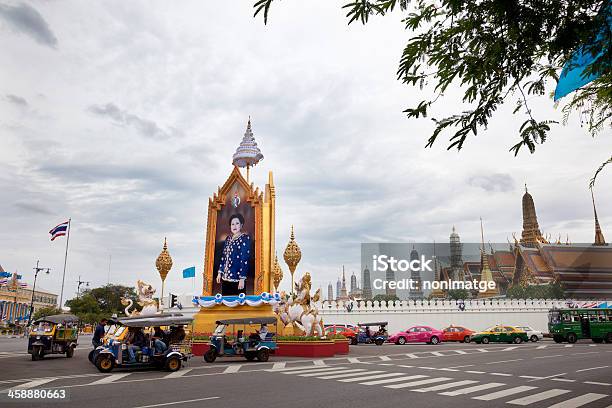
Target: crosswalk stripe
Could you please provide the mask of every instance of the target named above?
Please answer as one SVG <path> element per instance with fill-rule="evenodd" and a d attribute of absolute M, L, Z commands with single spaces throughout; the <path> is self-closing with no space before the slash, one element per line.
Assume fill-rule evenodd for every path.
<path fill-rule="evenodd" d="M 589 393 L 555 404 L 548 408 L 575 408 L 580 407 L 591 402 L 598 400 L 607 396 L 607 394 Z"/>
<path fill-rule="evenodd" d="M 280 373 L 288 372 L 292 372 L 305 371 L 319 369 L 323 367 L 316 367 L 311 365 L 309 366 L 289 367 L 281 369 L 269 369 L 266 371 L 282 372 Z M 332 367 L 330 366 L 329 366 L 327 367 Z"/>
<path fill-rule="evenodd" d="M 31 388 L 38 387 L 49 382 L 56 380 L 56 378 L 44 378 L 42 379 L 34 380 L 23 384 L 12 387 L 8 389 L 2 390 L 0 393 L 6 393 L 11 389 L 27 389 Z"/>
<path fill-rule="evenodd" d="M 325 368 L 321 367 L 323 368 L 312 368 L 308 370 L 288 371 L 283 371 L 280 373 L 287 374 L 301 374 L 307 372 L 315 372 L 320 373 L 330 371 L 338 371 L 339 369 L 343 369 L 346 367 L 329 367 Z"/>
<path fill-rule="evenodd" d="M 382 355 L 384 356 L 379 356 L 379 359 L 382 361 L 391 361 L 391 358 L 387 356 L 386 356 Z"/>
<path fill-rule="evenodd" d="M 539 345 L 541 346 L 537 346 L 536 349 L 544 349 L 548 347 L 548 345 Z"/>
<path fill-rule="evenodd" d="M 389 378 L 371 381 L 360 383 L 362 385 L 376 385 L 394 382 L 405 381 L 405 380 L 421 378 L 425 378 L 428 376 L 422 375 L 411 375 L 413 376 L 408 376 L 396 378 Z"/>
<path fill-rule="evenodd" d="M 482 348 L 478 348 L 477 351 L 485 353 L 490 351 L 489 350 Z"/>
<path fill-rule="evenodd" d="M 410 391 L 419 392 L 425 392 L 438 391 L 445 390 L 450 388 L 454 388 L 466 385 L 477 383 L 479 381 L 471 380 L 464 380 L 460 381 L 454 382 L 428 387 L 426 388 L 414 389 Z"/>
<path fill-rule="evenodd" d="M 551 398 L 571 392 L 569 390 L 559 389 L 552 389 L 543 392 L 531 395 L 521 398 L 509 401 L 506 403 L 517 405 L 522 405 L 524 406 L 550 398 Z"/>
<path fill-rule="evenodd" d="M 385 373 L 374 375 L 370 375 L 359 377 L 353 378 L 341 379 L 338 381 L 345 382 L 356 382 L 375 379 L 380 378 L 390 377 L 403 375 L 406 373 L 399 373 L 395 372 L 397 373 Z"/>
<path fill-rule="evenodd" d="M 298 373 L 297 376 L 305 377 L 309 377 L 318 376 L 324 374 L 335 374 L 344 373 L 350 370 L 351 369 L 346 369 L 342 368 L 344 369 L 336 369 L 331 371 L 327 371 L 323 373 L 319 372 L 320 371 L 313 372 L 309 372 L 304 374 L 302 373 Z"/>
<path fill-rule="evenodd" d="M 486 401 L 502 398 L 507 396 L 516 394 L 534 389 L 538 387 L 530 386 L 518 386 L 513 388 L 512 388 L 491 393 L 475 397 L 471 397 L 474 399 Z"/>
<path fill-rule="evenodd" d="M 113 374 L 95 381 L 89 384 L 90 386 L 93 385 L 98 385 L 111 383 L 122 378 L 127 376 L 131 374 L 129 373 L 123 373 L 119 374 Z"/>
<path fill-rule="evenodd" d="M 511 347 L 507 347 L 501 350 L 502 351 L 508 351 L 513 350 L 519 347 L 517 346 L 509 346 Z"/>
<path fill-rule="evenodd" d="M 348 362 L 351 363 L 361 363 L 358 358 L 350 357 L 352 358 L 348 358 Z"/>
<path fill-rule="evenodd" d="M 277 370 L 285 368 L 286 364 L 286 362 L 276 362 L 275 364 L 274 362 L 272 369 Z"/>
<path fill-rule="evenodd" d="M 163 378 L 178 378 L 183 376 L 192 371 L 194 370 L 192 369 L 182 369 L 168 374 Z"/>
<path fill-rule="evenodd" d="M 406 383 L 390 385 L 384 386 L 387 388 L 397 389 L 423 385 L 432 383 L 441 382 L 449 380 L 451 380 L 451 378 L 443 377 L 439 377 L 441 378 L 433 378 L 416 381 L 414 381 Z"/>
<path fill-rule="evenodd" d="M 227 368 L 222 372 L 225 374 L 233 373 L 237 373 L 240 369 L 243 366 L 239 364 L 237 365 L 233 365 L 227 366 Z"/>
<path fill-rule="evenodd" d="M 466 354 L 468 353 L 462 350 L 453 350 L 455 353 L 460 354 Z"/>
<path fill-rule="evenodd" d="M 408 353 L 404 355 L 406 355 L 406 356 L 414 359 L 419 358 L 418 356 L 412 353 Z"/>
<path fill-rule="evenodd" d="M 324 366 L 326 365 L 324 361 L 322 360 L 316 360 L 312 363 L 316 366 Z"/>
<path fill-rule="evenodd" d="M 571 348 L 574 346 L 570 344 L 571 345 L 566 345 L 563 347 L 567 348 Z"/>
<path fill-rule="evenodd" d="M 327 375 L 316 378 L 323 379 L 333 379 L 350 377 L 359 376 L 364 374 L 365 369 L 354 369 L 350 371 L 352 372 L 341 374 Z M 368 371 L 368 373 L 373 374 L 377 373 L 381 373 L 384 371 L 380 371 L 379 370 L 375 371 Z"/>
<path fill-rule="evenodd" d="M 440 352 L 434 351 L 429 353 L 433 354 L 431 355 L 440 356 L 444 356 L 444 354 Z"/>
<path fill-rule="evenodd" d="M 492 388 L 499 387 L 505 385 L 504 383 L 498 383 L 492 382 L 494 383 L 488 383 L 470 387 L 459 390 L 444 392 L 440 393 L 440 395 L 454 396 L 467 394 Z"/>

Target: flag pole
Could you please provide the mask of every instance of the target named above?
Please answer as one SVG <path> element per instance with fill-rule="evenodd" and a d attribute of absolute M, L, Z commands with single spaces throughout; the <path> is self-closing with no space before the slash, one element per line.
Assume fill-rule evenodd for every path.
<path fill-rule="evenodd" d="M 66 268 L 67 261 L 68 247 L 70 234 L 71 226 L 71 219 L 70 217 L 68 222 L 67 237 L 66 242 L 65 257 L 63 271 L 62 281 L 59 306 L 60 310 L 62 309 L 63 305 L 63 297 L 64 287 Z"/>

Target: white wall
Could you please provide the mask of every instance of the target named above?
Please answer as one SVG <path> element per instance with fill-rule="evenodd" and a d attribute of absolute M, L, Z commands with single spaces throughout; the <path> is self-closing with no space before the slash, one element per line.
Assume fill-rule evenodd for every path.
<path fill-rule="evenodd" d="M 418 300 L 389 302 L 388 306 L 383 302 L 352 302 L 353 308 L 349 313 L 344 302 L 333 302 L 325 301 L 317 305 L 322 316 L 325 324 L 352 324 L 382 321 L 389 321 L 388 329 L 391 334 L 408 328 L 414 325 L 426 325 L 441 329 L 451 324 L 464 326 L 473 330 L 482 330 L 495 324 L 520 325 L 528 325 L 547 334 L 548 311 L 553 307 L 566 308 L 569 302 L 579 305 L 593 302 L 558 300 L 544 300 L 492 299 L 490 300 L 465 300 L 465 309 L 461 312 L 456 301 L 442 300 Z"/>

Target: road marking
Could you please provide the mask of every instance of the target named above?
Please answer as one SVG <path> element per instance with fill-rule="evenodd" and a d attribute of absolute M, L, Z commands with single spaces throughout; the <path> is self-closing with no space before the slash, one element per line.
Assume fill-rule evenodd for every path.
<path fill-rule="evenodd" d="M 583 382 L 586 384 L 597 385 L 609 386 L 612 385 L 611 383 L 600 382 L 588 381 Z"/>
<path fill-rule="evenodd" d="M 276 362 L 275 364 L 274 362 L 272 369 L 277 370 L 284 368 L 285 368 L 286 364 L 286 362 Z"/>
<path fill-rule="evenodd" d="M 420 367 L 416 367 L 420 369 L 433 370 L 438 370 L 438 368 L 432 367 L 424 367 L 418 366 Z"/>
<path fill-rule="evenodd" d="M 314 371 L 316 372 L 299 373 L 298 372 L 297 376 L 306 377 L 310 377 L 317 376 L 322 374 L 320 371 Z M 336 369 L 324 372 L 325 375 L 330 374 L 336 374 L 343 373 L 347 372 L 347 369 L 341 368 L 343 369 Z"/>
<path fill-rule="evenodd" d="M 397 389 L 410 387 L 423 385 L 431 383 L 441 382 L 449 380 L 451 380 L 451 378 L 443 377 L 439 377 L 441 378 L 432 378 L 418 381 L 414 381 L 406 383 L 390 385 L 384 386 L 387 388 Z"/>
<path fill-rule="evenodd" d="M 555 378 L 551 379 L 551 381 L 566 382 L 574 382 L 577 380 L 570 379 L 558 378 Z"/>
<path fill-rule="evenodd" d="M 370 381 L 361 383 L 359 384 L 363 385 L 377 385 L 386 383 L 403 381 L 411 379 L 426 378 L 428 377 L 424 375 L 411 375 L 413 376 L 408 376 L 396 378 L 390 378 L 379 380 Z"/>
<path fill-rule="evenodd" d="M 380 363 L 377 365 L 386 366 L 392 366 L 395 364 L 389 363 Z"/>
<path fill-rule="evenodd" d="M 461 350 L 451 350 L 454 352 L 458 354 L 467 354 L 465 351 Z"/>
<path fill-rule="evenodd" d="M 591 402 L 598 400 L 607 396 L 607 394 L 587 393 L 588 394 L 581 395 L 573 398 L 553 405 L 547 408 L 575 408 L 580 407 Z"/>
<path fill-rule="evenodd" d="M 558 374 L 557 374 L 545 377 L 533 377 L 529 382 L 537 381 L 539 380 L 552 379 L 556 377 L 562 376 L 568 373 L 560 373 Z M 526 375 L 525 377 L 527 377 Z"/>
<path fill-rule="evenodd" d="M 339 374 L 320 376 L 322 377 L 317 377 L 315 378 L 324 379 L 331 379 L 342 378 L 358 376 L 365 374 L 363 372 L 368 370 L 362 369 L 354 369 L 349 373 Z M 385 371 L 367 371 L 371 374 L 378 373 L 382 373 Z"/>
<path fill-rule="evenodd" d="M 457 372 L 460 371 L 460 370 L 448 368 L 441 368 L 438 370 L 443 371 Z"/>
<path fill-rule="evenodd" d="M 90 385 L 98 385 L 111 383 L 122 378 L 127 376 L 131 374 L 132 373 L 122 373 L 120 374 L 113 374 L 95 381 L 89 384 Z"/>
<path fill-rule="evenodd" d="M 490 352 L 486 349 L 480 348 L 476 350 L 479 351 L 483 353 Z"/>
<path fill-rule="evenodd" d="M 596 367 L 588 368 L 575 371 L 577 372 L 581 372 L 586 371 L 599 369 L 604 368 L 610 367 L 608 366 L 599 366 L 601 367 Z"/>
<path fill-rule="evenodd" d="M 494 383 L 488 383 L 470 387 L 461 389 L 460 390 L 450 391 L 439 393 L 441 395 L 454 396 L 467 394 L 492 388 L 499 387 L 505 385 L 504 383 L 498 383 L 492 382 Z"/>
<path fill-rule="evenodd" d="M 415 359 L 418 358 L 420 358 L 416 355 L 411 353 L 408 353 L 404 355 L 408 357 Z"/>
<path fill-rule="evenodd" d="M 330 367 L 326 368 L 312 368 L 309 370 L 289 371 L 284 371 L 281 373 L 286 374 L 301 374 L 305 372 L 315 372 L 320 373 L 330 371 L 339 371 L 337 370 L 342 369 L 345 367 Z"/>
<path fill-rule="evenodd" d="M 426 388 L 414 389 L 410 391 L 419 392 L 425 392 L 438 391 L 445 390 L 450 388 L 454 388 L 466 385 L 477 383 L 479 381 L 469 380 L 464 380 L 460 381 L 454 382 L 428 387 Z"/>
<path fill-rule="evenodd" d="M 54 377 L 32 378 L 18 379 L 4 380 L 0 381 L 0 384 L 20 382 L 27 382 L 32 381 L 49 378 L 60 379 L 84 378 L 87 377 L 100 377 L 105 376 L 108 374 L 96 373 L 94 374 L 81 374 L 61 376 Z"/>
<path fill-rule="evenodd" d="M 531 395 L 521 398 L 509 401 L 507 403 L 515 405 L 523 405 L 523 406 L 527 405 L 547 399 L 562 395 L 570 392 L 569 390 L 559 389 L 552 389 L 543 392 Z"/>
<path fill-rule="evenodd" d="M 510 346 L 512 347 L 507 347 L 501 350 L 502 351 L 508 351 L 513 350 L 519 347 L 517 346 Z"/>
<path fill-rule="evenodd" d="M 475 397 L 472 397 L 472 399 L 487 401 L 502 398 L 507 396 L 516 394 L 534 389 L 538 388 L 534 386 L 519 386 L 516 387 L 487 394 Z"/>
<path fill-rule="evenodd" d="M 194 370 L 190 368 L 191 369 L 184 369 L 173 372 L 165 376 L 164 378 L 177 378 L 181 377 L 190 372 Z"/>
<path fill-rule="evenodd" d="M 239 364 L 237 365 L 233 365 L 227 366 L 225 370 L 224 369 L 223 374 L 237 373 L 240 369 L 243 366 Z"/>
<path fill-rule="evenodd" d="M 397 376 L 404 375 L 407 373 L 399 373 L 395 372 L 397 373 L 385 373 L 381 374 L 364 376 L 360 377 L 344 379 L 337 380 L 339 381 L 344 382 L 356 382 L 368 380 L 371 380 L 379 378 L 392 377 Z"/>
<path fill-rule="evenodd" d="M 22 384 L 16 386 L 8 389 L 2 390 L 0 393 L 5 393 L 9 392 L 10 389 L 27 389 L 41 386 L 42 385 L 48 383 L 57 379 L 58 378 L 43 378 L 45 379 L 41 379 L 35 380 Z"/>
<path fill-rule="evenodd" d="M 191 400 L 177 401 L 166 403 L 155 404 L 151 405 L 147 405 L 135 407 L 133 408 L 150 408 L 163 406 L 170 405 L 185 403 L 196 402 L 214 399 L 218 399 L 221 397 L 204 397 L 206 398 L 193 399 Z"/>
<path fill-rule="evenodd" d="M 488 373 L 491 375 L 500 376 L 504 376 L 509 377 L 507 376 L 512 376 L 512 374 L 506 373 Z"/>
<path fill-rule="evenodd" d="M 484 372 L 480 371 L 465 371 L 466 373 L 477 374 L 484 374 Z"/>
<path fill-rule="evenodd" d="M 565 345 L 564 348 L 571 348 L 574 346 L 572 345 Z"/>
<path fill-rule="evenodd" d="M 536 349 L 544 349 L 548 347 L 548 345 L 543 345 L 536 347 Z"/>
<path fill-rule="evenodd" d="M 442 357 L 440 356 L 446 356 L 443 353 L 435 351 L 431 352 L 429 352 L 433 355 Z"/>
<path fill-rule="evenodd" d="M 469 365 L 453 366 L 448 368 L 456 369 L 454 368 L 459 368 L 470 367 L 474 366 L 474 364 L 469 364 Z"/>
<path fill-rule="evenodd" d="M 549 356 L 544 356 L 534 357 L 534 359 L 550 358 L 564 356 L 562 355 L 551 355 Z"/>
<path fill-rule="evenodd" d="M 414 366 L 408 365 L 399 365 L 399 367 L 410 368 L 414 368 Z"/>
<path fill-rule="evenodd" d="M 501 363 L 514 362 L 518 361 L 522 361 L 524 359 L 513 359 L 511 360 L 506 360 L 491 362 L 485 364 L 488 365 Z"/>
<path fill-rule="evenodd" d="M 599 352 L 595 351 L 591 352 L 586 352 L 576 353 L 572 353 L 572 355 L 576 355 L 593 354 L 599 354 Z"/>
<path fill-rule="evenodd" d="M 350 357 L 352 358 L 348 358 L 348 362 L 351 363 L 361 363 L 358 358 Z"/>
<path fill-rule="evenodd" d="M 387 356 L 386 356 L 382 355 L 384 356 L 379 356 L 379 359 L 383 361 L 391 361 L 391 358 Z"/>
<path fill-rule="evenodd" d="M 291 367 L 280 369 L 276 369 L 276 370 L 272 368 L 265 371 L 280 372 L 282 373 L 287 372 L 291 372 L 295 371 L 296 372 L 300 371 L 304 371 L 316 369 L 321 369 L 313 366 L 301 366 L 297 367 Z M 331 367 L 333 366 L 329 366 L 327 367 Z"/>

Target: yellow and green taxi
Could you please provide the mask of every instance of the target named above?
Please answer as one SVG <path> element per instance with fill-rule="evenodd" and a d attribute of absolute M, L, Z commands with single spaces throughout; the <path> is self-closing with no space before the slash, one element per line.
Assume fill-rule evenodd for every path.
<path fill-rule="evenodd" d="M 486 344 L 490 342 L 501 342 L 521 344 L 524 340 L 526 343 L 529 339 L 527 333 L 524 331 L 512 326 L 500 325 L 496 325 L 485 330 L 472 334 L 470 338 L 471 342 Z"/>

